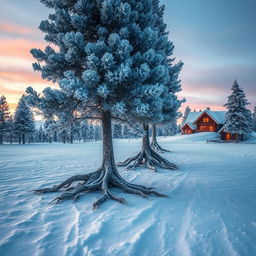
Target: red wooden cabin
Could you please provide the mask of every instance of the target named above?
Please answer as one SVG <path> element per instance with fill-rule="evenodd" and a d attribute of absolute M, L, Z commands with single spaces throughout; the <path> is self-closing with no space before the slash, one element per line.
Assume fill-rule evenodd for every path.
<path fill-rule="evenodd" d="M 236 139 L 236 134 L 233 134 L 229 132 L 225 131 L 223 126 L 225 122 L 225 116 L 226 112 L 224 111 L 210 111 L 210 109 L 200 112 L 190 112 L 188 116 L 186 121 L 181 128 L 182 132 L 182 134 L 189 134 L 201 132 L 219 132 L 221 139 L 225 141 L 235 141 Z M 239 140 L 245 140 L 248 138 L 248 134 L 240 134 L 239 136 Z"/>
<path fill-rule="evenodd" d="M 195 122 L 197 129 L 196 127 L 196 132 L 217 132 L 218 125 L 214 119 L 207 113 L 206 112 L 202 114 Z"/>
<path fill-rule="evenodd" d="M 236 134 L 228 132 L 224 130 L 224 126 L 219 132 L 220 136 L 221 136 L 221 140 L 230 141 L 236 141 L 237 137 L 236 139 L 237 135 Z M 244 141 L 244 140 L 248 139 L 249 135 L 250 134 L 243 133 L 245 134 L 238 134 L 238 140 Z"/>
<path fill-rule="evenodd" d="M 222 127 L 225 121 L 225 111 L 211 111 L 208 109 L 202 112 L 190 112 L 185 123 L 181 128 L 182 132 L 182 134 L 188 134 L 202 132 L 218 132 Z"/>

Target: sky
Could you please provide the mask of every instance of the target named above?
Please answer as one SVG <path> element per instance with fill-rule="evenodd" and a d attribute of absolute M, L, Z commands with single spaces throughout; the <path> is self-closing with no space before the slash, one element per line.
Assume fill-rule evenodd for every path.
<path fill-rule="evenodd" d="M 253 109 L 256 103 L 256 0 L 160 0 L 166 5 L 165 18 L 168 27 L 170 40 L 174 42 L 175 48 L 174 53 L 175 59 L 184 61 L 184 67 L 180 76 L 182 83 L 182 90 L 178 96 L 186 98 L 187 102 L 183 105 L 182 110 L 188 105 L 193 109 L 199 110 L 209 107 L 214 110 L 223 110 L 233 82 L 236 78 L 245 91 L 251 104 L 249 108 Z M 43 39 L 43 35 L 38 28 L 40 21 L 47 18 L 50 11 L 41 4 L 39 0 L 1 0 L 0 15 L 0 95 L 5 95 L 12 111 L 14 110 L 19 98 L 24 92 L 26 87 L 30 86 L 39 91 L 48 86 L 53 86 L 50 82 L 42 80 L 39 73 L 33 72 L 32 68 L 33 58 L 29 52 L 31 48 L 44 48 L 46 44 Z"/>

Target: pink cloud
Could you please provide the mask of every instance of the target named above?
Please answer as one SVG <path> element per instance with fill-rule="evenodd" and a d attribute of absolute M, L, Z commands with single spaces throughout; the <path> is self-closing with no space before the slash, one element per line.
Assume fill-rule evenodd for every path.
<path fill-rule="evenodd" d="M 8 87 L 11 88 L 11 84 L 13 83 L 20 83 L 28 85 L 37 83 L 38 84 L 45 84 L 45 86 L 49 86 L 51 83 L 51 82 L 44 80 L 40 77 L 40 74 L 35 72 L 19 71 L 13 71 L 9 70 L 1 71 L 0 69 L 0 76 L 1 80 L 6 81 L 6 84 L 10 84 Z M 0 87 L 2 88 L 3 86 L 0 82 Z"/>
<path fill-rule="evenodd" d="M 184 113 L 186 107 L 189 106 L 193 112 L 195 110 L 197 111 L 201 110 L 205 110 L 208 106 L 213 111 L 226 111 L 226 108 L 220 105 L 201 104 L 187 102 L 183 104 L 180 109 L 181 112 Z"/>
<path fill-rule="evenodd" d="M 39 92 L 43 90 L 44 88 L 49 86 L 53 87 L 57 86 L 48 81 L 44 80 L 41 78 L 39 73 L 23 71 L 13 71 L 9 70 L 1 71 L 0 69 L 0 95 L 5 95 L 11 111 L 13 113 L 16 107 L 20 97 L 25 93 L 25 89 L 29 86 L 33 86 L 32 87 Z"/>
<path fill-rule="evenodd" d="M 44 49 L 45 45 L 45 43 L 41 42 L 24 39 L 0 39 L 0 56 L 11 57 L 17 57 L 29 59 L 33 61 L 34 60 L 30 53 L 30 50 L 33 48 L 40 48 Z"/>
<path fill-rule="evenodd" d="M 38 33 L 37 30 L 34 30 L 28 27 L 22 26 L 15 24 L 8 23 L 0 21 L 0 32 L 4 32 L 14 34 L 23 35 L 27 35 L 36 34 Z"/>

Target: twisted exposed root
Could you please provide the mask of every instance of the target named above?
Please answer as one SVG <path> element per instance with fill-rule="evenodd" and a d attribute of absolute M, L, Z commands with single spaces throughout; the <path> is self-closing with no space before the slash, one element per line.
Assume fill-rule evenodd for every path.
<path fill-rule="evenodd" d="M 129 170 L 130 169 L 134 169 L 138 167 L 146 167 L 151 170 L 155 172 L 157 171 L 156 167 L 159 167 L 163 169 L 168 169 L 173 170 L 177 169 L 177 166 L 162 157 L 152 149 L 151 148 L 148 150 L 144 150 L 144 149 L 138 154 L 134 157 L 129 158 L 126 160 L 117 164 L 119 166 L 127 166 Z"/>
<path fill-rule="evenodd" d="M 115 165 L 119 167 L 120 167 L 129 165 L 130 163 L 138 158 L 139 158 L 140 154 L 141 153 L 137 154 L 136 156 L 129 158 L 122 162 L 119 162 Z"/>
<path fill-rule="evenodd" d="M 77 186 L 72 192 L 68 192 L 64 193 L 60 196 L 56 198 L 52 201 L 49 203 L 54 203 L 55 201 L 57 205 L 58 203 L 68 199 L 74 199 L 72 200 L 76 201 L 82 192 L 91 192 L 97 190 L 99 188 L 100 184 L 95 184 L 93 185 L 85 185 Z"/>
<path fill-rule="evenodd" d="M 119 188 L 123 190 L 128 193 L 135 194 L 147 199 L 149 195 L 154 195 L 158 197 L 169 197 L 155 191 L 153 187 L 148 187 L 140 185 L 133 184 L 126 181 L 120 176 L 116 168 L 111 166 L 104 167 L 99 171 L 87 175 L 75 176 L 70 178 L 62 183 L 58 186 L 54 186 L 53 188 L 49 188 L 34 190 L 34 192 L 39 193 L 47 193 L 59 191 L 62 188 L 67 185 L 69 185 L 73 182 L 79 180 L 84 181 L 74 186 L 72 191 L 66 192 L 52 200 L 50 203 L 55 203 L 57 204 L 65 200 L 72 199 L 76 201 L 82 194 L 95 191 L 100 191 L 104 194 L 93 204 L 93 209 L 97 208 L 108 199 L 114 200 L 122 204 L 127 204 L 126 200 L 123 198 L 115 196 L 110 190 L 111 187 Z"/>
<path fill-rule="evenodd" d="M 53 186 L 52 188 L 48 188 L 42 189 L 33 190 L 31 191 L 39 194 L 46 193 L 56 192 L 60 190 L 62 188 L 66 188 L 67 190 L 71 190 L 74 188 L 69 188 L 72 183 L 78 181 L 83 181 L 82 185 L 83 184 L 86 183 L 89 178 L 90 178 L 91 174 L 88 174 L 84 175 L 79 175 L 73 176 L 69 178 L 60 184 L 58 185 Z"/>
<path fill-rule="evenodd" d="M 96 209 L 97 208 L 108 199 L 108 196 L 105 194 L 104 194 L 94 203 L 93 204 L 93 209 Z"/>
<path fill-rule="evenodd" d="M 163 148 L 159 145 L 157 141 L 152 141 L 151 146 L 152 149 L 157 152 L 160 153 L 171 152 L 168 150 Z"/>

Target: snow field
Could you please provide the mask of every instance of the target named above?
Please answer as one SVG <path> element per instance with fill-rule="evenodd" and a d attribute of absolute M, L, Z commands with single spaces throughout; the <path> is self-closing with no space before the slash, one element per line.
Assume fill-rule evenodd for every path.
<path fill-rule="evenodd" d="M 32 189 L 54 185 L 75 174 L 94 171 L 100 164 L 101 156 L 101 142 L 69 145 L 56 144 L 18 145 L 6 145 L 0 148 L 0 255 L 49 255 L 106 256 L 110 255 L 180 256 L 230 255 L 251 256 L 256 255 L 256 201 L 256 144 L 205 144 L 206 138 L 212 139 L 216 134 L 199 134 L 159 139 L 159 143 L 172 152 L 163 154 L 167 159 L 176 163 L 180 169 L 176 171 L 160 170 L 157 174 L 145 169 L 133 170 L 119 169 L 124 178 L 135 183 L 154 186 L 161 192 L 167 194 L 169 199 L 152 197 L 146 200 L 135 195 L 126 194 L 116 188 L 112 191 L 128 200 L 128 206 L 121 205 L 113 201 L 107 201 L 98 210 L 92 211 L 92 205 L 101 193 L 92 193 L 83 196 L 75 203 L 66 201 L 58 205 L 49 204 L 59 193 L 36 195 L 28 191 Z M 117 162 L 129 156 L 133 155 L 140 149 L 140 140 L 113 140 Z"/>

